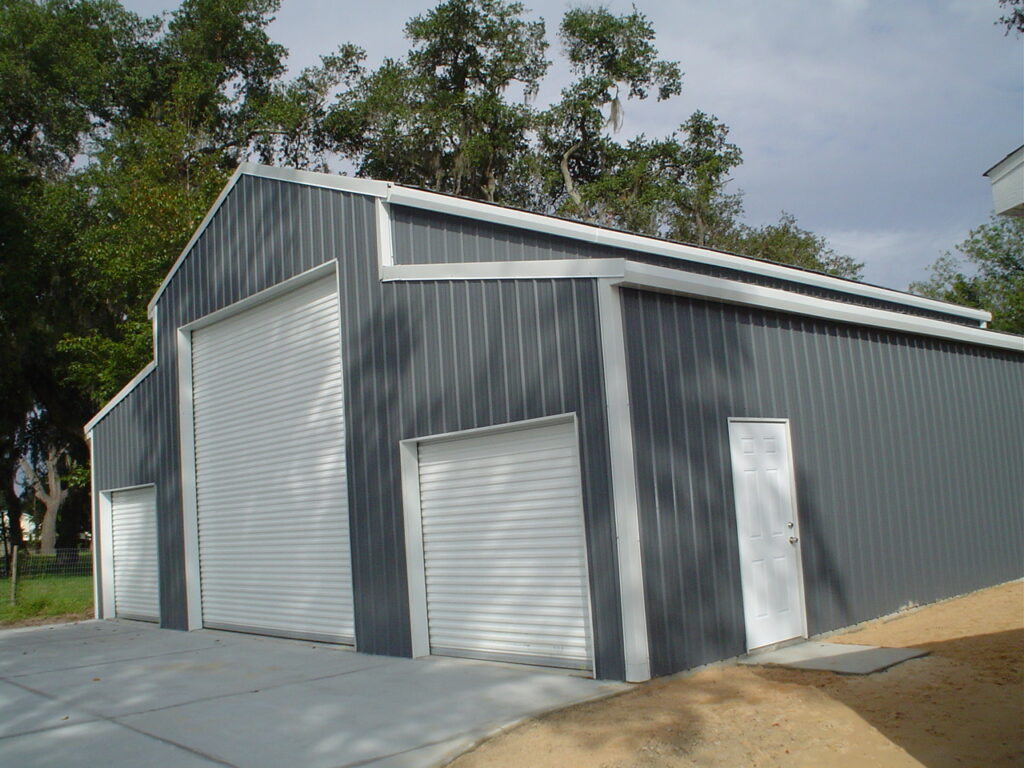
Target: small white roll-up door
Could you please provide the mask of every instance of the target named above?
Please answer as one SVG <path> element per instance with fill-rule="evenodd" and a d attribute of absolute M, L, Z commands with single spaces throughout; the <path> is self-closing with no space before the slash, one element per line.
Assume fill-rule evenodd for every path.
<path fill-rule="evenodd" d="M 417 449 L 427 617 L 430 649 L 433 654 L 487 658 L 584 669 L 591 668 L 588 576 L 577 440 L 572 421 L 423 443 Z"/>
<path fill-rule="evenodd" d="M 336 284 L 332 275 L 192 332 L 192 350 L 197 512 L 203 626 L 352 643 L 354 635 L 348 517 L 340 330 Z"/>
<path fill-rule="evenodd" d="M 156 521 L 156 496 L 154 486 L 110 492 L 115 614 L 117 617 L 159 621 L 158 555 Z"/>

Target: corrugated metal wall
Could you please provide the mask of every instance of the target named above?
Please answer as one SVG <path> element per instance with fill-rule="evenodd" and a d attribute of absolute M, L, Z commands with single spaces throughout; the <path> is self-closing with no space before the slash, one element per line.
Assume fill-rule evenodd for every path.
<path fill-rule="evenodd" d="M 696 262 L 532 232 L 524 229 L 400 206 L 391 206 L 394 238 L 395 264 L 421 264 L 595 258 L 626 258 L 639 262 L 792 291 L 801 294 L 947 321 L 977 327 L 977 322 L 958 315 L 883 300 Z M 797 275 L 803 270 L 792 268 Z"/>
<path fill-rule="evenodd" d="M 610 504 L 608 445 L 600 370 L 595 288 L 591 281 L 474 282 L 381 284 L 377 278 L 374 207 L 369 197 L 245 176 L 239 182 L 167 288 L 158 305 L 158 366 L 142 385 L 94 428 L 96 489 L 155 482 L 158 496 L 162 625 L 181 629 L 186 625 L 177 402 L 176 328 L 331 259 L 339 260 L 348 427 L 349 485 L 358 648 L 371 653 L 406 655 L 410 650 L 399 467 L 397 444 L 401 439 L 575 411 L 579 414 L 598 675 L 613 678 L 623 675 L 613 520 Z M 464 249 L 461 239 L 454 237 L 433 242 L 434 253 Z"/>
<path fill-rule="evenodd" d="M 745 652 L 745 644 L 727 427 L 728 417 L 783 417 L 791 420 L 810 633 L 818 633 L 889 613 L 908 603 L 925 603 L 1021 576 L 1024 559 L 1024 468 L 1019 441 L 1024 431 L 1024 356 L 660 294 L 627 290 L 623 294 L 653 670 L 661 675 Z"/>

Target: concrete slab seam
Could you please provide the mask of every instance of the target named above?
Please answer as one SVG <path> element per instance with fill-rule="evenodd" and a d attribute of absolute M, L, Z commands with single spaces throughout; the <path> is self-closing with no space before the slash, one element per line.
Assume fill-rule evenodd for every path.
<path fill-rule="evenodd" d="M 46 669 L 44 673 L 52 673 L 106 666 L 158 658 L 189 653 L 195 653 L 218 648 L 226 647 L 223 643 L 199 648 L 194 648 L 136 657 L 128 657 L 111 661 L 97 662 L 90 664 L 75 665 L 64 667 L 55 667 Z M 27 672 L 0 679 L 10 679 L 22 677 L 29 677 L 43 673 L 36 670 L 36 672 Z"/>
<path fill-rule="evenodd" d="M 111 723 L 142 736 L 153 739 L 191 754 L 207 761 L 230 768 L 241 768 L 236 765 L 193 748 L 154 734 L 149 733 L 126 723 L 120 722 L 118 718 L 106 716 L 102 714 L 91 710 L 87 707 L 81 705 L 80 710 L 94 718 L 83 722 L 95 722 L 99 721 Z M 58 697 L 11 680 L 5 681 L 28 692 L 58 703 L 67 703 Z M 77 722 L 46 729 L 41 729 L 35 732 L 47 732 L 80 725 L 82 721 Z M 0 741 L 11 738 L 25 736 L 24 732 L 3 737 L 0 737 Z"/>
<path fill-rule="evenodd" d="M 387 664 L 379 664 L 371 667 L 328 675 L 299 678 L 257 688 L 191 699 L 187 701 L 121 714 L 116 717 L 131 717 L 165 711 L 195 704 L 271 691 L 290 686 L 316 682 L 334 678 L 338 678 L 387 666 Z"/>

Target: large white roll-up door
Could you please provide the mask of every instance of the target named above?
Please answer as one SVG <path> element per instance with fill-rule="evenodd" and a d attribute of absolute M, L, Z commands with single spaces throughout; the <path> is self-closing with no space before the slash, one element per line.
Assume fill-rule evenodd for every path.
<path fill-rule="evenodd" d="M 197 330 L 192 333 L 193 415 L 195 438 L 196 489 L 203 626 L 352 643 L 354 636 L 349 538 L 339 313 L 334 276 L 315 282 Z"/>
<path fill-rule="evenodd" d="M 156 496 L 154 486 L 111 492 L 110 499 L 115 615 L 119 617 L 155 621 L 159 621 L 158 555 L 156 521 Z"/>
<path fill-rule="evenodd" d="M 417 449 L 427 617 L 430 649 L 433 654 L 488 658 L 576 668 L 591 668 L 588 576 L 577 440 L 573 422 L 560 423 L 423 443 Z"/>

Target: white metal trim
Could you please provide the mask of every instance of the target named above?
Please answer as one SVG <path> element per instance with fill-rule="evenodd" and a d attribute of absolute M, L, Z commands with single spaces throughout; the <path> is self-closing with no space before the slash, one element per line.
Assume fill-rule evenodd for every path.
<path fill-rule="evenodd" d="M 157 366 L 158 322 L 157 315 L 150 316 L 153 355 L 153 359 L 147 363 L 139 373 L 131 380 L 95 415 L 89 420 L 83 428 L 87 434 L 91 434 L 92 429 L 114 408 L 128 396 Z"/>
<path fill-rule="evenodd" d="M 625 344 L 620 294 L 612 279 L 597 280 L 597 285 L 603 368 L 610 451 L 612 488 L 617 546 L 619 584 L 626 680 L 630 682 L 641 682 L 651 678 L 649 638 L 646 611 L 634 454 Z"/>
<path fill-rule="evenodd" d="M 400 443 L 412 443 L 429 442 L 466 437 L 484 436 L 488 433 L 509 432 L 568 421 L 575 418 L 575 412 L 527 419 L 513 422 L 507 422 L 462 430 L 458 430 L 442 433 L 436 433 L 404 439 Z"/>
<path fill-rule="evenodd" d="M 754 259 L 649 237 L 502 207 L 495 205 L 392 185 L 386 198 L 388 202 L 446 214 L 465 217 L 617 248 L 622 248 L 723 267 L 821 287 L 844 293 L 859 295 L 979 320 L 991 320 L 990 313 L 877 286 Z"/>
<path fill-rule="evenodd" d="M 319 172 L 302 170 L 290 167 L 271 166 L 250 162 L 242 162 L 237 170 L 239 174 L 296 183 L 314 187 L 332 189 L 345 192 L 385 198 L 392 182 Z"/>
<path fill-rule="evenodd" d="M 327 276 L 331 272 L 337 272 L 337 260 L 331 260 L 298 274 L 201 317 L 195 319 L 183 325 L 178 329 L 193 331 L 220 321 L 253 308 L 270 300 Z"/>
<path fill-rule="evenodd" d="M 198 504 L 195 457 L 195 428 L 194 423 L 191 328 L 179 328 L 177 336 L 179 435 L 184 551 L 184 565 L 186 588 L 187 630 L 195 630 L 203 628 L 198 531 Z"/>
<path fill-rule="evenodd" d="M 1024 337 L 891 311 L 799 294 L 784 290 L 627 261 L 625 277 L 617 284 L 622 286 L 673 293 L 697 298 L 777 310 L 789 313 L 821 318 L 833 321 L 929 336 L 1016 351 L 1024 351 Z"/>
<path fill-rule="evenodd" d="M 156 304 L 194 246 L 210 224 L 226 198 L 234 188 L 243 174 L 244 163 L 231 176 L 205 216 L 200 223 L 150 300 L 147 306 L 147 315 L 152 318 L 155 312 Z"/>
<path fill-rule="evenodd" d="M 797 537 L 797 576 L 800 606 L 801 610 L 801 638 L 809 638 L 804 570 L 802 554 L 803 548 L 799 504 L 799 496 L 796 483 L 795 458 L 795 451 L 792 438 L 791 422 L 789 418 L 733 417 L 727 417 L 727 423 L 771 423 L 780 424 L 785 427 L 788 453 L 788 458 L 791 488 L 791 498 L 795 536 Z M 732 475 L 734 486 L 734 499 L 733 512 L 734 518 L 738 513 L 735 501 L 735 485 L 736 479 L 730 459 L 730 471 Z M 732 437 L 730 432 L 730 453 L 732 447 L 731 443 Z"/>
<path fill-rule="evenodd" d="M 238 167 L 216 199 L 149 302 L 147 312 L 149 316 L 153 315 L 156 304 L 195 244 L 205 231 L 222 205 L 241 177 L 245 175 L 282 181 L 378 197 L 386 196 L 390 183 L 308 171 L 285 167 L 274 167 L 244 161 Z"/>
<path fill-rule="evenodd" d="M 394 254 L 391 218 L 389 205 L 380 198 L 376 198 L 374 202 L 375 206 L 376 222 L 377 250 L 378 265 L 381 271 L 380 278 L 384 280 L 383 269 L 394 265 Z"/>
<path fill-rule="evenodd" d="M 419 444 L 485 436 L 492 434 L 517 432 L 537 427 L 566 423 L 572 424 L 575 437 L 575 452 L 582 480 L 582 470 L 579 443 L 579 426 L 577 416 L 574 412 L 409 438 L 399 441 L 402 491 L 412 644 L 412 654 L 414 658 L 431 655 L 427 606 L 425 563 L 423 547 L 419 473 Z M 586 535 L 586 520 L 584 511 L 583 545 L 587 619 L 586 624 L 587 640 L 591 673 L 595 672 L 596 650 L 593 626 L 593 614 L 589 550 Z"/>
<path fill-rule="evenodd" d="M 333 271 L 338 304 L 340 328 L 344 328 L 341 301 L 340 271 L 336 259 L 327 262 L 181 326 L 177 333 L 178 392 L 180 463 L 185 560 L 187 619 L 187 630 L 197 630 L 206 626 L 203 616 L 199 540 L 197 469 L 195 455 L 195 429 L 193 396 L 192 335 L 194 331 L 253 308 L 324 278 Z M 339 353 L 344 376 L 344 360 L 341 334 L 338 335 Z M 357 642 L 354 636 L 350 641 L 346 638 L 342 641 L 356 649 Z M 351 531 L 348 544 L 351 552 Z"/>
<path fill-rule="evenodd" d="M 425 562 L 422 537 L 418 451 L 419 439 L 399 441 L 402 498 L 404 514 L 406 558 L 412 653 L 413 659 L 430 655 L 429 631 L 426 586 Z"/>
<path fill-rule="evenodd" d="M 481 262 L 380 266 L 380 276 L 382 281 L 477 280 L 508 279 L 587 278 L 623 277 L 625 273 L 625 259 L 558 259 L 553 260 Z"/>
<path fill-rule="evenodd" d="M 156 367 L 157 363 L 153 360 L 146 364 L 142 370 L 130 381 L 94 416 L 87 423 L 84 427 L 84 432 L 91 432 L 98 423 L 107 415 L 135 389 Z"/>
<path fill-rule="evenodd" d="M 112 502 L 109 491 L 101 491 L 98 496 L 98 508 L 100 548 L 100 587 L 101 599 L 96 606 L 97 618 L 105 619 L 114 617 L 113 541 L 112 524 Z"/>
<path fill-rule="evenodd" d="M 103 595 L 100 581 L 103 570 L 101 561 L 97 556 L 97 550 L 102 557 L 103 548 L 98 540 L 102 530 L 100 524 L 99 502 L 94 471 L 90 471 L 89 475 L 90 483 L 90 515 L 92 535 L 93 575 L 94 618 L 100 619 L 101 617 Z M 90 468 L 94 466 L 94 451 L 92 430 L 84 431 L 89 451 Z"/>
<path fill-rule="evenodd" d="M 566 259 L 556 260 L 509 262 L 485 262 L 380 266 L 382 281 L 484 280 L 491 279 L 616 278 L 620 286 L 676 293 L 702 299 L 753 306 L 858 325 L 862 325 L 1024 352 L 1024 337 L 929 318 L 795 293 L 790 291 L 621 259 Z"/>
<path fill-rule="evenodd" d="M 144 488 L 156 487 L 155 483 L 144 483 L 133 485 L 104 489 L 98 492 L 97 498 L 98 504 L 97 514 L 98 518 L 100 542 L 100 559 L 99 578 L 94 577 L 94 582 L 101 582 L 97 587 L 99 596 L 95 608 L 96 619 L 116 618 L 113 545 L 112 494 L 125 491 L 140 490 Z M 157 545 L 157 564 L 159 570 L 159 545 Z"/>

